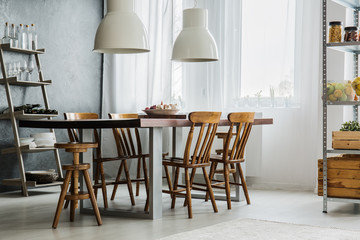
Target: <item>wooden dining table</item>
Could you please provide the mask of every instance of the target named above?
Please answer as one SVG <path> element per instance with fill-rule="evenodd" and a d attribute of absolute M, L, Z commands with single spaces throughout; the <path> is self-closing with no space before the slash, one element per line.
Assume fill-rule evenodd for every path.
<path fill-rule="evenodd" d="M 141 210 L 131 209 L 124 209 L 112 208 L 110 205 L 108 209 L 100 208 L 101 215 L 106 215 L 141 218 L 158 219 L 162 217 L 162 136 L 162 130 L 165 128 L 172 128 L 172 156 L 182 156 L 183 152 L 181 146 L 179 146 L 182 142 L 182 127 L 191 127 L 191 123 L 188 119 L 174 118 L 148 118 L 144 117 L 137 119 L 126 119 L 122 120 L 104 119 L 78 120 L 19 120 L 19 127 L 36 128 L 65 129 L 72 128 L 82 129 L 82 141 L 87 142 L 92 142 L 92 133 L 91 129 L 98 128 L 145 128 L 149 129 L 149 152 L 150 156 L 149 165 L 149 180 L 150 184 L 149 199 L 149 212 L 145 212 Z M 80 208 L 80 213 L 92 213 L 90 200 L 81 201 Z M 273 124 L 273 118 L 260 118 L 254 120 L 254 125 L 260 125 Z M 92 164 L 92 149 L 82 155 L 82 162 Z M 221 119 L 218 126 L 229 126 L 230 122 L 226 119 Z M 80 188 L 85 187 L 85 183 L 80 182 Z"/>

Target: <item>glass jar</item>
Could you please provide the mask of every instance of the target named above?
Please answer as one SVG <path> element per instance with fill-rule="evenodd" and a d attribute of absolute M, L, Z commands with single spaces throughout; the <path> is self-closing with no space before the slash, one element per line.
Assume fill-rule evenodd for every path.
<path fill-rule="evenodd" d="M 342 38 L 342 22 L 340 21 L 331 21 L 333 22 L 329 22 L 329 42 L 332 43 L 337 42 L 341 42 Z"/>
<path fill-rule="evenodd" d="M 354 42 L 359 40 L 359 34 L 358 27 L 354 26 L 348 26 L 350 27 L 345 27 L 344 38 L 344 42 Z"/>

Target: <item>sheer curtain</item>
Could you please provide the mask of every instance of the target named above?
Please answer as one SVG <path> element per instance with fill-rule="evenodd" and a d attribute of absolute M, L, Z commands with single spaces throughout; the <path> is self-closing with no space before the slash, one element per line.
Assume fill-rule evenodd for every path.
<path fill-rule="evenodd" d="M 207 63 L 174 63 L 173 85 L 180 84 L 177 82 L 181 81 L 181 89 L 174 88 L 172 93 L 175 98 L 181 97 L 183 110 L 187 111 L 200 110 L 223 110 L 225 102 L 232 97 L 224 97 L 225 91 L 235 95 L 240 88 L 240 75 L 241 71 L 240 67 L 241 49 L 241 1 L 237 0 L 218 1 L 212 0 L 197 0 L 197 7 L 208 9 L 209 29 L 217 44 L 219 53 L 219 61 Z M 176 36 L 181 29 L 182 19 L 182 9 L 194 7 L 194 0 L 184 0 L 178 3 L 182 7 L 174 14 L 176 18 L 174 22 L 175 34 Z"/>
<path fill-rule="evenodd" d="M 103 118 L 107 118 L 109 113 L 134 113 L 139 112 L 147 106 L 158 103 L 163 100 L 165 102 L 169 102 L 170 98 L 171 59 L 172 41 L 172 0 L 162 0 L 160 1 L 146 0 L 135 1 L 135 11 L 139 16 L 148 31 L 150 48 L 150 53 L 138 54 L 114 55 L 104 54 L 103 94 L 102 111 Z M 116 156 L 116 149 L 111 130 L 104 130 L 102 133 L 102 144 L 104 156 Z M 105 166 L 108 174 L 114 166 L 110 163 Z"/>

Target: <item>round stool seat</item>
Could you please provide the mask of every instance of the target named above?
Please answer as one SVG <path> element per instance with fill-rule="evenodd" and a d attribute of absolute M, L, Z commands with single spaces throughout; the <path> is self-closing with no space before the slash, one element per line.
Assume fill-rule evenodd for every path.
<path fill-rule="evenodd" d="M 96 148 L 98 147 L 98 143 L 92 142 L 67 142 L 65 143 L 56 143 L 54 144 L 55 148 L 75 149 L 83 149 L 92 148 Z"/>
<path fill-rule="evenodd" d="M 70 170 L 74 171 L 76 170 L 83 171 L 81 170 L 86 170 L 90 169 L 90 164 L 84 163 L 86 164 L 82 164 L 70 165 L 71 164 L 64 165 L 63 164 L 62 169 L 67 171 Z"/>

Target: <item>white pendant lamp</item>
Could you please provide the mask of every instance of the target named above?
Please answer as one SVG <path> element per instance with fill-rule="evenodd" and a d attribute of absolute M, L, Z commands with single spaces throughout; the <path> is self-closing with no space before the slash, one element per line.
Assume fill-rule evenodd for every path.
<path fill-rule="evenodd" d="M 183 12 L 183 29 L 177 38 L 174 44 L 172 56 L 172 61 L 187 62 L 209 62 L 218 60 L 218 52 L 215 40 L 211 34 L 208 29 L 208 9 L 193 8 L 191 9 L 185 9 Z"/>
<path fill-rule="evenodd" d="M 94 47 L 94 52 L 116 54 L 125 54 L 149 52 L 148 36 L 145 28 L 140 19 L 134 11 L 134 0 L 107 0 L 107 13 L 101 22 L 96 33 Z"/>

